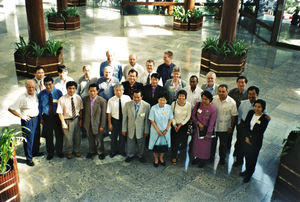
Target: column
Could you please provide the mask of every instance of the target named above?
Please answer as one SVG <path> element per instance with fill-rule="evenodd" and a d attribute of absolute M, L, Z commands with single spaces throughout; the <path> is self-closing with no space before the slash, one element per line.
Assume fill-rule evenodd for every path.
<path fill-rule="evenodd" d="M 57 0 L 57 11 L 60 12 L 61 12 L 68 7 L 68 0 Z"/>
<path fill-rule="evenodd" d="M 188 10 L 194 11 L 195 7 L 195 0 L 185 0 L 185 8 L 186 12 Z"/>

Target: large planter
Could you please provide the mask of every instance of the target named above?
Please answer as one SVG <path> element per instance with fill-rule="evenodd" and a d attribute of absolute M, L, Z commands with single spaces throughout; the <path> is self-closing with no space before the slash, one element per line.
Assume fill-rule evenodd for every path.
<path fill-rule="evenodd" d="M 189 29 L 188 24 L 187 22 L 180 22 L 180 20 L 174 19 L 173 22 L 173 29 L 175 30 L 188 31 L 188 27 Z"/>
<path fill-rule="evenodd" d="M 48 17 L 48 26 L 49 30 L 64 30 L 65 28 L 65 23 L 63 19 L 61 18 L 52 18 Z"/>
<path fill-rule="evenodd" d="M 0 175 L 0 201 L 20 201 L 19 187 L 18 186 L 19 181 L 19 177 L 17 165 L 16 156 L 14 151 L 13 161 L 12 159 L 10 163 L 11 167 L 11 170 L 8 172 L 2 175 Z"/>
<path fill-rule="evenodd" d="M 25 56 L 22 55 L 17 52 L 15 52 L 14 55 L 15 66 L 17 75 L 26 76 L 27 76 L 27 71 L 26 60 Z"/>
<path fill-rule="evenodd" d="M 290 143 L 290 141 L 295 142 L 298 137 L 299 139 L 300 133 L 300 131 L 293 131 L 288 135 L 288 140 L 284 146 L 284 148 L 289 147 L 290 147 L 290 150 L 289 150 L 287 155 L 281 157 L 279 166 L 278 171 L 278 173 L 274 189 L 274 192 L 277 192 L 278 196 L 283 195 L 283 199 L 286 196 L 294 197 L 295 199 L 300 198 L 300 152 L 299 145 L 294 145 Z"/>
<path fill-rule="evenodd" d="M 207 71 L 211 71 L 215 72 L 217 76 L 230 77 L 234 77 L 238 76 L 244 71 L 246 60 L 247 54 L 244 55 L 239 57 L 230 57 L 218 56 L 214 54 L 206 52 L 202 52 L 201 61 L 201 70 Z"/>
<path fill-rule="evenodd" d="M 198 19 L 190 19 L 189 24 L 189 30 L 193 31 L 197 31 L 197 30 L 201 29 L 203 21 L 203 17 L 202 17 Z"/>
<path fill-rule="evenodd" d="M 86 6 L 86 0 L 68 0 L 68 6 L 70 7 L 72 7 L 77 6 L 75 7 L 82 6 Z"/>
<path fill-rule="evenodd" d="M 80 16 L 76 16 L 78 17 L 70 17 L 66 18 L 65 27 L 66 30 L 72 30 L 79 29 L 80 27 Z"/>
<path fill-rule="evenodd" d="M 49 56 L 45 57 L 41 57 L 39 58 L 33 57 L 29 57 L 27 58 L 28 76 L 30 77 L 34 77 L 34 73 L 35 67 L 40 66 L 44 67 L 45 75 L 46 76 L 57 76 L 58 74 L 57 69 L 59 64 L 59 56 Z"/>

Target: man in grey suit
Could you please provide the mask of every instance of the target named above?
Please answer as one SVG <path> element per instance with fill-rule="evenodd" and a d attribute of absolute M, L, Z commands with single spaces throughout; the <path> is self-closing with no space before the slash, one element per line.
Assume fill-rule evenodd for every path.
<path fill-rule="evenodd" d="M 148 118 L 149 113 L 150 109 L 150 104 L 142 100 L 142 94 L 140 90 L 135 90 L 133 94 L 133 100 L 126 103 L 123 113 L 122 130 L 122 135 L 127 137 L 127 157 L 124 162 L 130 162 L 134 157 L 136 149 L 136 142 L 138 147 L 138 157 L 140 162 L 144 164 L 145 160 L 143 156 L 145 143 L 145 139 L 149 134 L 149 126 L 150 126 Z"/>
<path fill-rule="evenodd" d="M 86 157 L 87 158 L 91 158 L 98 153 L 100 161 L 101 160 L 105 159 L 104 150 L 103 134 L 106 123 L 106 100 L 98 95 L 98 90 L 99 90 L 98 86 L 94 83 L 89 85 L 89 96 L 84 97 L 83 100 L 83 107 L 84 105 L 83 114 L 83 125 L 87 133 L 89 145 L 89 152 Z"/>

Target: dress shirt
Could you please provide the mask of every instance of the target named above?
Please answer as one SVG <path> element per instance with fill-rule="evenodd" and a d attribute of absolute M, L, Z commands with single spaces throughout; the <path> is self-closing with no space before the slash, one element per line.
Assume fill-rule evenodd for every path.
<path fill-rule="evenodd" d="M 215 84 L 214 84 L 212 88 L 209 88 L 208 84 L 203 84 L 201 88 L 203 91 L 205 90 L 209 91 L 212 95 L 216 95 L 217 93 L 216 89 L 219 87 Z"/>
<path fill-rule="evenodd" d="M 164 63 L 160 65 L 159 65 L 157 69 L 157 73 L 159 73 L 159 75 L 160 75 L 162 79 L 163 84 L 164 86 L 167 80 L 172 78 L 173 67 L 176 65 L 172 63 L 169 65 L 168 65 Z"/>
<path fill-rule="evenodd" d="M 146 70 L 141 76 L 139 74 L 140 81 L 144 86 L 147 85 L 147 80 L 149 75 L 150 77 L 150 85 L 151 83 L 151 75 L 154 73 L 158 73 L 154 71 L 153 71 L 150 73 L 149 74 Z M 162 78 L 161 77 L 158 83 L 158 85 L 163 86 Z"/>
<path fill-rule="evenodd" d="M 93 77 L 95 78 L 89 78 L 91 79 L 86 78 L 86 76 L 84 75 L 79 78 L 78 82 L 77 95 L 78 93 L 81 97 L 82 98 L 89 95 L 88 91 L 89 89 L 89 85 L 97 82 L 97 78 Z"/>
<path fill-rule="evenodd" d="M 191 114 L 191 104 L 188 102 L 186 102 L 184 106 L 180 106 L 177 101 L 174 101 L 171 106 L 173 111 L 174 116 L 172 120 L 172 125 L 175 126 L 176 124 L 180 124 L 184 125 L 190 120 Z M 175 102 L 177 102 L 176 104 L 175 106 Z"/>
<path fill-rule="evenodd" d="M 114 96 L 108 100 L 107 108 L 107 112 L 105 113 L 110 113 L 112 117 L 113 118 L 119 120 L 119 98 L 116 96 Z M 127 95 L 122 95 L 121 98 L 122 111 L 124 109 L 125 103 L 129 102 L 130 100 L 131 102 L 131 98 Z"/>
<path fill-rule="evenodd" d="M 37 96 L 40 92 L 41 91 L 45 89 L 44 83 L 42 78 L 42 80 L 38 80 L 37 78 L 33 78 L 33 79 L 35 82 L 35 90 L 37 94 Z"/>
<path fill-rule="evenodd" d="M 226 132 L 231 125 L 231 117 L 233 116 L 237 116 L 238 114 L 235 101 L 229 96 L 227 96 L 225 100 L 221 101 L 218 95 L 217 95 L 213 97 L 213 99 L 212 104 L 216 107 L 217 111 L 216 128 L 216 132 Z"/>
<path fill-rule="evenodd" d="M 141 106 L 141 100 L 139 103 L 135 103 L 134 101 L 135 111 L 135 116 L 136 116 L 139 110 L 140 104 Z"/>
<path fill-rule="evenodd" d="M 43 119 L 42 115 L 44 114 L 49 115 L 49 95 L 50 93 L 45 89 L 41 91 L 38 96 L 39 104 L 39 116 L 41 120 Z M 59 98 L 62 96 L 62 92 L 59 90 L 55 88 L 53 88 L 53 90 L 51 92 L 53 99 L 53 111 L 55 115 L 56 113 L 57 105 Z"/>
<path fill-rule="evenodd" d="M 246 100 L 248 99 L 247 90 L 244 90 L 241 94 L 238 89 L 239 88 L 235 88 L 231 90 L 230 90 L 228 94 L 231 97 L 235 100 L 237 107 L 238 109 L 242 100 Z"/>
<path fill-rule="evenodd" d="M 99 90 L 98 95 L 102 97 L 107 100 L 114 96 L 114 86 L 119 83 L 118 79 L 114 77 L 113 76 L 109 82 L 108 83 L 105 77 L 102 77 L 98 79 L 97 84 L 99 88 Z"/>
<path fill-rule="evenodd" d="M 96 95 L 95 98 L 91 98 L 90 96 L 91 106 L 90 104 L 91 109 L 90 107 L 91 111 L 90 109 L 91 113 L 91 117 L 93 114 L 94 105 L 97 97 Z"/>
<path fill-rule="evenodd" d="M 136 70 L 138 73 L 138 75 L 137 82 L 141 82 L 142 84 L 142 75 L 146 74 L 144 73 L 146 72 L 144 67 L 137 63 L 136 63 L 134 67 L 133 67 L 129 64 L 124 67 L 123 73 L 125 80 L 128 80 L 128 72 L 132 69 Z"/>
<path fill-rule="evenodd" d="M 100 64 L 100 77 L 103 77 L 104 75 L 104 71 L 105 67 L 110 66 L 114 67 L 113 68 L 113 76 L 117 78 L 120 82 L 122 78 L 122 66 L 119 62 L 113 61 L 112 61 L 110 65 L 108 61 L 105 61 Z"/>
<path fill-rule="evenodd" d="M 250 122 L 250 129 L 252 132 L 254 125 L 258 122 L 259 118 L 263 115 L 258 116 L 254 114 L 253 115 L 253 116 Z"/>
<path fill-rule="evenodd" d="M 73 97 L 75 108 L 75 115 L 78 116 L 79 116 L 79 111 L 83 109 L 83 105 L 81 97 L 79 95 L 75 94 L 72 96 L 71 96 L 67 94 L 65 95 L 63 95 L 58 101 L 58 103 L 56 113 L 61 114 L 63 115 L 64 119 L 69 119 L 73 118 L 72 111 L 71 98 Z"/>
<path fill-rule="evenodd" d="M 38 99 L 36 95 L 37 94 L 31 95 L 30 95 L 26 92 L 20 96 L 16 101 L 16 102 L 9 107 L 11 109 L 17 111 L 15 110 L 20 110 L 20 113 L 27 116 L 34 117 L 38 116 L 39 112 L 38 107 Z"/>
<path fill-rule="evenodd" d="M 63 94 L 63 95 L 67 94 L 66 82 L 67 83 L 69 81 L 74 81 L 73 78 L 72 78 L 68 76 L 66 76 L 66 78 L 65 82 L 60 79 L 59 77 L 55 79 L 54 84 L 56 89 L 60 90 Z"/>
<path fill-rule="evenodd" d="M 242 100 L 240 105 L 238 109 L 238 124 L 242 123 L 241 122 L 241 121 L 245 121 L 246 119 L 246 117 L 249 111 L 254 109 L 253 103 L 252 105 L 249 100 L 249 99 L 247 100 Z M 263 112 L 265 114 L 267 114 L 266 108 Z"/>
<path fill-rule="evenodd" d="M 192 91 L 190 86 L 185 87 L 184 89 L 187 93 L 187 100 L 191 105 L 191 109 L 193 109 L 196 103 L 201 101 L 201 93 L 203 92 L 202 89 L 197 86 L 196 87 L 194 91 Z"/>

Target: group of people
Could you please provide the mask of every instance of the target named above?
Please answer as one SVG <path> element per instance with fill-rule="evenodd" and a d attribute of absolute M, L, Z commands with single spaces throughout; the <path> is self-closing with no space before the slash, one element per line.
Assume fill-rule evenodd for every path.
<path fill-rule="evenodd" d="M 153 152 L 153 163 L 155 167 L 167 165 L 163 155 L 171 148 L 171 162 L 175 166 L 179 159 L 178 154 L 189 146 L 189 151 L 193 158 L 192 164 L 197 164 L 201 167 L 205 166 L 205 162 L 214 160 L 217 142 L 219 138 L 219 164 L 224 165 L 226 160 L 227 152 L 231 145 L 234 127 L 237 131 L 234 155 L 236 159 L 234 166 L 241 166 L 246 158 L 246 170 L 239 174 L 244 177 L 244 182 L 248 182 L 253 174 L 263 139 L 263 135 L 271 118 L 266 113 L 266 104 L 264 100 L 258 99 L 259 91 L 258 87 L 252 86 L 246 89 L 247 77 L 239 76 L 236 81 L 237 87 L 229 91 L 227 84 L 216 85 L 216 74 L 210 71 L 206 76 L 207 83 L 198 87 L 198 76 L 192 75 L 189 79 L 189 86 L 181 77 L 181 70 L 172 61 L 174 54 L 170 51 L 165 51 L 163 57 L 164 63 L 158 66 L 155 72 L 155 62 L 150 59 L 146 61 L 146 69 L 137 63 L 137 58 L 135 54 L 129 55 L 129 64 L 124 67 L 119 63 L 113 60 L 113 56 L 108 50 L 106 54 L 107 60 L 100 64 L 100 77 L 91 77 L 90 66 L 82 67 L 83 74 L 77 83 L 69 76 L 66 66 L 58 66 L 58 76 L 55 80 L 48 76 L 44 77 L 44 67 L 35 67 L 35 79 L 26 81 L 25 86 L 27 91 L 13 104 L 7 109 L 13 114 L 21 118 L 21 124 L 27 140 L 24 144 L 24 149 L 28 166 L 33 166 L 33 156 L 44 155 L 39 150 L 41 136 L 46 138 L 47 160 L 51 160 L 55 154 L 61 158 L 65 157 L 69 159 L 81 156 L 80 149 L 82 135 L 87 135 L 89 146 L 86 158 L 93 158 L 96 154 L 100 160 L 105 159 L 103 138 L 107 133 L 111 139 L 110 158 L 119 155 L 126 157 L 124 162 L 131 162 L 136 156 L 142 164 L 146 161 L 144 154 L 145 146 Z M 192 142 L 188 141 L 188 135 L 192 135 Z M 52 140 L 55 134 L 55 144 Z"/>

